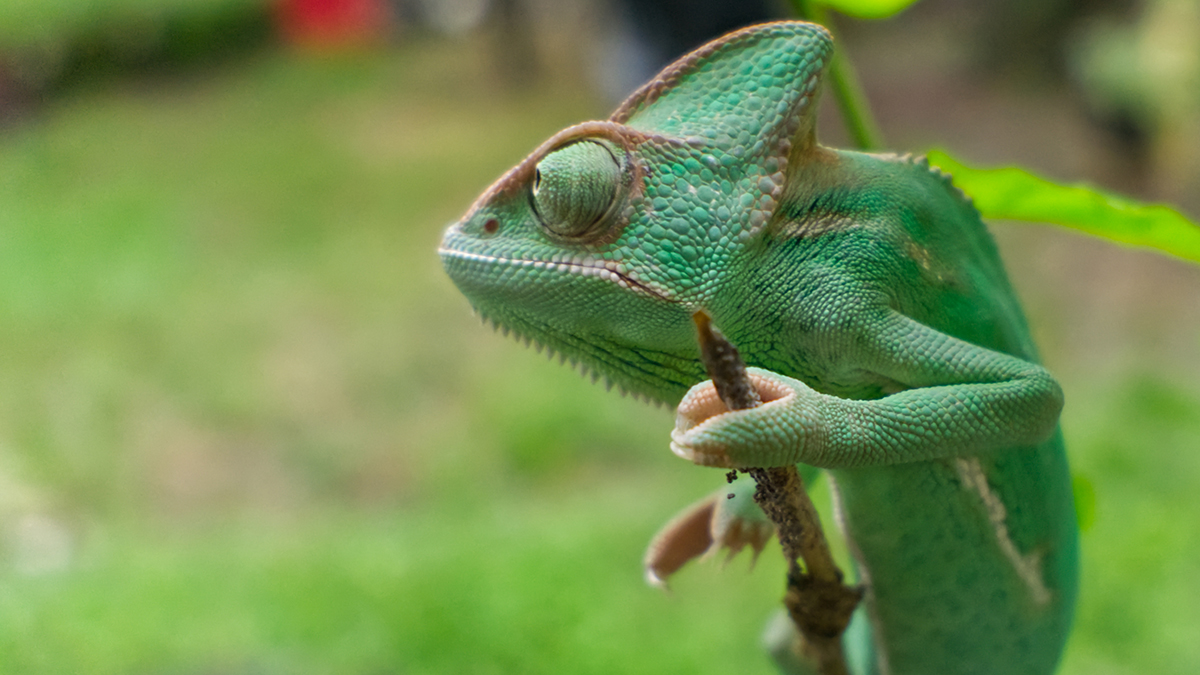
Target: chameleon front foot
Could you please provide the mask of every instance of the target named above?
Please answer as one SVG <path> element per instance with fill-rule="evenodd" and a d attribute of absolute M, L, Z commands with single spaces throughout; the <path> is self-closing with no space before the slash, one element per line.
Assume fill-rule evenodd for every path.
<path fill-rule="evenodd" d="M 764 404 L 747 410 L 730 411 L 721 400 L 711 380 L 692 387 L 677 408 L 676 426 L 671 435 L 671 449 L 676 455 L 702 466 L 732 468 L 788 466 L 804 460 L 818 439 L 821 423 L 819 412 L 821 395 L 802 382 L 763 369 L 749 368 L 745 371 Z"/>

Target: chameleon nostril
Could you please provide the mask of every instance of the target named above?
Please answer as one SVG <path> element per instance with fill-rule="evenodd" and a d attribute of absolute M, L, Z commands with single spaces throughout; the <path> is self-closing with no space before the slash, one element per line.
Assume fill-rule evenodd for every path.
<path fill-rule="evenodd" d="M 484 222 L 483 227 L 484 232 L 488 234 L 494 234 L 498 231 L 499 227 L 499 223 L 497 219 L 491 218 Z"/>

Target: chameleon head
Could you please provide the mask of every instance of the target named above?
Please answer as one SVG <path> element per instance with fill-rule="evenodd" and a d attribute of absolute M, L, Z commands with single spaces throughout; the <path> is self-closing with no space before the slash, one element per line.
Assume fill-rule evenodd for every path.
<path fill-rule="evenodd" d="M 680 59 L 632 95 L 607 121 L 583 123 L 559 132 L 491 186 L 445 234 L 439 252 L 451 278 L 483 317 L 578 362 L 627 390 L 672 403 L 703 376 L 690 317 L 696 309 L 709 307 L 721 291 L 722 281 L 773 216 L 784 191 L 789 163 L 813 144 L 813 112 L 820 73 L 833 47 L 827 32 L 813 23 L 783 22 L 752 27 L 721 38 Z"/>

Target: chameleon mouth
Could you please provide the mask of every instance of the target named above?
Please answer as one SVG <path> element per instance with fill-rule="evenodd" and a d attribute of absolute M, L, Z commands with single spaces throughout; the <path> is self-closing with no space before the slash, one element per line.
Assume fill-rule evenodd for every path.
<path fill-rule="evenodd" d="M 535 270 L 547 270 L 563 272 L 577 276 L 594 277 L 613 283 L 624 289 L 645 293 L 666 302 L 678 302 L 666 292 L 636 279 L 634 273 L 621 269 L 625 267 L 619 263 L 597 259 L 592 256 L 577 256 L 559 259 L 541 260 L 503 257 L 469 252 L 443 246 L 437 250 L 443 261 L 454 259 L 492 266 L 500 265 L 515 268 L 529 268 Z"/>

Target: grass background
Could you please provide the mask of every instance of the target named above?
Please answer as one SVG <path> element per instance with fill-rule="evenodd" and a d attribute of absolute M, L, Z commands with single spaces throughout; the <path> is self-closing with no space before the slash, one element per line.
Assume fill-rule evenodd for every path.
<path fill-rule="evenodd" d="M 174 78 L 85 87 L 48 106 L 37 118 L 0 133 L 0 673 L 619 673 L 772 672 L 756 641 L 782 587 L 782 563 L 769 553 L 749 575 L 746 560 L 687 569 L 667 596 L 642 585 L 641 548 L 665 518 L 720 483 L 721 475 L 680 463 L 665 448 L 672 415 L 590 386 L 568 370 L 482 328 L 442 274 L 434 251 L 441 231 L 498 174 L 558 128 L 606 113 L 589 95 L 563 83 L 514 95 L 496 86 L 482 44 L 415 39 L 392 51 L 327 58 L 267 53 L 223 69 Z M 1071 459 L 1090 499 L 1082 600 L 1064 674 L 1193 673 L 1200 662 L 1200 508 L 1200 398 L 1196 268 L 1041 228 L 996 228 L 1052 368 L 1061 375 L 1069 400 L 1064 422 Z M 1169 280 L 1158 293 L 1123 280 L 1147 268 Z"/>

